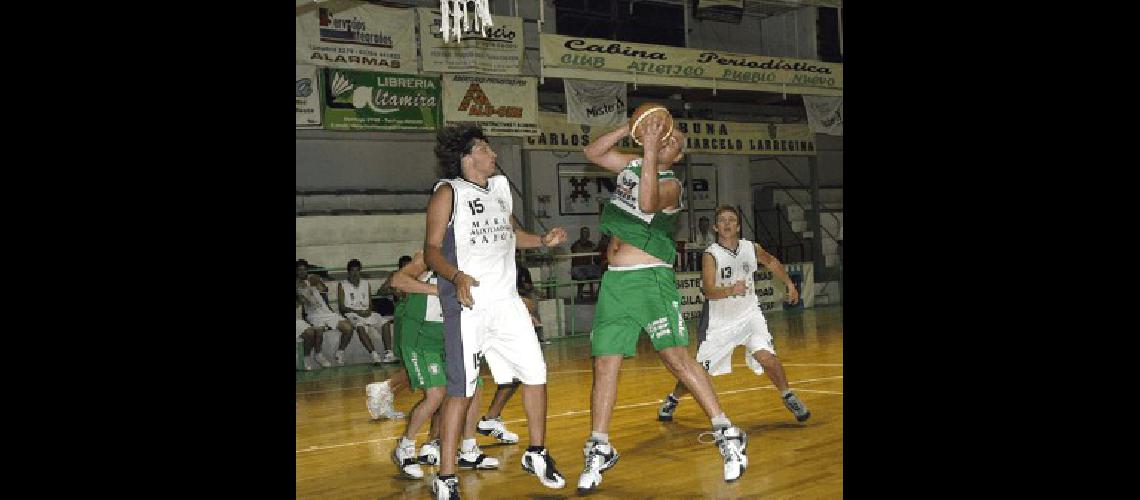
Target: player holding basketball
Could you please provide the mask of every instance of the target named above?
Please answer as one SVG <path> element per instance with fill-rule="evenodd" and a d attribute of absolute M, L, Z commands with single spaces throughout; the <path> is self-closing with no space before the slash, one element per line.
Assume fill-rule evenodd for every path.
<path fill-rule="evenodd" d="M 613 151 L 614 145 L 631 131 L 628 124 L 600 137 L 585 149 L 586 158 L 617 175 L 617 189 L 605 205 L 601 220 L 601 231 L 612 236 L 607 251 L 609 266 L 602 279 L 591 336 L 591 353 L 594 357 L 591 404 L 592 432 L 584 447 L 585 463 L 578 485 L 578 492 L 585 493 L 601 483 L 601 474 L 616 463 L 619 454 L 608 441 L 608 426 L 613 410 L 619 369 L 623 358 L 634 356 L 639 333 L 645 330 L 666 367 L 693 392 L 695 397 L 710 418 L 714 436 L 723 458 L 725 481 L 735 481 L 747 467 L 747 434 L 732 424 L 722 410 L 709 380 L 686 348 L 689 342 L 680 310 L 680 298 L 674 278 L 675 245 L 673 239 L 681 209 L 681 182 L 668 167 L 682 157 L 683 136 L 676 130 L 665 140 L 667 110 L 661 108 L 637 124 L 643 147 L 643 157 Z M 633 116 L 640 116 L 640 107 Z"/>
<path fill-rule="evenodd" d="M 812 415 L 788 385 L 782 364 L 776 356 L 772 337 L 759 307 L 752 274 L 761 263 L 786 284 L 790 304 L 796 304 L 799 299 L 798 291 L 779 260 L 764 250 L 760 245 L 739 237 L 740 217 L 735 207 L 724 205 L 716 209 L 714 229 L 717 236 L 716 242 L 709 245 L 702 257 L 702 291 L 706 299 L 699 324 L 697 337 L 698 349 L 696 360 L 703 365 L 712 377 L 732 372 L 731 357 L 736 346 L 742 345 L 747 347 L 747 364 L 757 375 L 766 374 L 780 392 L 784 404 L 801 423 Z M 685 392 L 684 384 L 678 382 L 671 394 L 667 395 L 659 410 L 658 420 L 671 421 L 679 399 Z"/>
<path fill-rule="evenodd" d="M 527 310 L 516 290 L 515 249 L 560 245 L 566 239 L 565 229 L 557 228 L 542 236 L 524 231 L 512 214 L 512 196 L 506 176 L 495 175 L 497 157 L 479 126 L 461 125 L 440 130 L 435 150 L 442 173 L 428 204 L 424 260 L 439 277 L 438 290 L 443 315 L 446 386 L 447 397 L 441 415 L 441 457 L 455 457 L 460 426 L 476 387 L 481 359 L 485 359 L 497 384 L 510 384 L 515 377 L 522 382 L 523 406 L 527 416 L 530 445 L 521 460 L 523 469 L 537 476 L 542 484 L 550 488 L 562 488 L 566 483 L 544 445 L 546 417 L 546 364 Z M 454 460 L 442 459 L 439 476 L 432 483 L 437 499 L 456 498 L 459 492 Z"/>

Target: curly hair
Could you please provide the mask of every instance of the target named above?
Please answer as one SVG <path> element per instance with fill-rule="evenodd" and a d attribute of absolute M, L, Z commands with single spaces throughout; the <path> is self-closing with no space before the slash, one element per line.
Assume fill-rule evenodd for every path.
<path fill-rule="evenodd" d="M 435 148 L 435 154 L 438 160 L 438 167 L 437 172 L 440 178 L 448 179 L 462 176 L 461 165 L 461 160 L 463 156 L 471 152 L 476 139 L 488 141 L 481 128 L 476 125 L 465 124 L 442 128 L 437 135 L 437 144 Z"/>

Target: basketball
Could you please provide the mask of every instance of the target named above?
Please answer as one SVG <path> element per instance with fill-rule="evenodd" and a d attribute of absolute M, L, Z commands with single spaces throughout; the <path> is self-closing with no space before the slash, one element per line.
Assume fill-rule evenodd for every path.
<path fill-rule="evenodd" d="M 671 136 L 673 130 L 674 122 L 672 117 L 667 108 L 658 103 L 646 102 L 637 107 L 630 116 L 630 135 L 636 144 L 642 145 L 639 130 L 654 114 L 664 120 L 665 128 L 665 132 L 662 136 L 662 140 Z"/>

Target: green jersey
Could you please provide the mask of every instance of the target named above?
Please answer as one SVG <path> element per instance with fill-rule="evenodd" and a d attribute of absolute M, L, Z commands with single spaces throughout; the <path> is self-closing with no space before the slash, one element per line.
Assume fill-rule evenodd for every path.
<path fill-rule="evenodd" d="M 672 266 L 676 258 L 676 246 L 672 237 L 677 230 L 679 215 L 684 203 L 679 201 L 677 208 L 648 213 L 643 212 L 639 209 L 638 200 L 642 159 L 638 158 L 631 161 L 617 176 L 615 191 L 603 208 L 601 219 L 601 232 L 615 236 Z M 672 170 L 658 171 L 658 181 L 672 180 L 680 183 Z"/>
<path fill-rule="evenodd" d="M 405 302 L 406 304 L 403 313 L 403 319 L 411 319 L 421 323 L 430 322 L 443 322 L 442 311 L 438 296 L 418 293 L 409 293 Z M 434 272 L 428 271 L 426 280 L 422 276 L 420 280 L 430 284 L 437 284 L 437 277 Z"/>

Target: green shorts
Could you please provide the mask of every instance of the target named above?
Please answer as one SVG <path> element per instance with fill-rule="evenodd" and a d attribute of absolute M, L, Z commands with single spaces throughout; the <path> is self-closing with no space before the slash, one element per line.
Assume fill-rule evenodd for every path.
<path fill-rule="evenodd" d="M 422 322 L 405 318 L 399 324 L 400 330 L 397 344 L 406 356 L 402 358 L 409 380 L 411 390 L 423 389 L 446 386 L 446 375 L 444 369 L 443 324 L 436 322 Z M 482 379 L 477 380 L 477 387 L 482 387 Z"/>
<path fill-rule="evenodd" d="M 403 358 L 402 343 L 400 339 L 402 332 L 400 328 L 402 323 L 407 301 L 405 300 L 397 303 L 394 309 L 392 325 L 393 342 L 395 345 L 391 346 L 394 356 L 402 360 Z"/>
<path fill-rule="evenodd" d="M 409 378 L 410 385 L 412 390 L 446 386 L 446 377 L 444 369 L 443 324 L 435 322 L 420 322 L 413 319 L 405 318 L 400 321 L 399 340 L 398 344 L 403 354 L 403 362 Z"/>
<path fill-rule="evenodd" d="M 689 340 L 680 309 L 681 298 L 676 286 L 674 269 L 662 266 L 628 270 L 616 270 L 612 267 L 603 274 L 591 336 L 591 354 L 595 356 L 621 354 L 629 358 L 635 354 L 639 333 L 645 330 L 656 351 L 675 346 L 688 346 Z"/>

